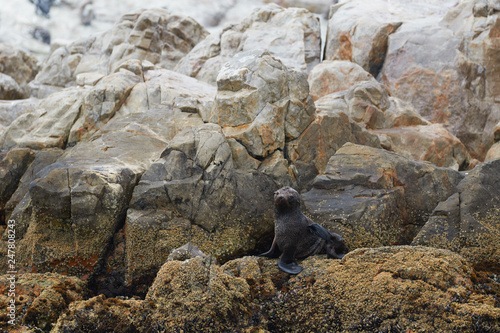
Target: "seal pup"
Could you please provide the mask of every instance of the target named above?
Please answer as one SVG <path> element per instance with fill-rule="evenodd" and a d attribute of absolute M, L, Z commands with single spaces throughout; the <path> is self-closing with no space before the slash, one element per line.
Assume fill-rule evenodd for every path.
<path fill-rule="evenodd" d="M 302 259 L 312 255 L 326 253 L 329 258 L 342 258 L 347 251 L 343 238 L 339 234 L 332 233 L 320 225 L 313 222 L 301 212 L 299 192 L 289 187 L 283 187 L 274 193 L 274 209 L 275 235 L 270 250 L 260 255 L 265 257 L 276 258 L 281 255 L 278 266 L 282 270 L 290 274 L 299 274 L 303 268 L 295 263 L 295 259 Z"/>

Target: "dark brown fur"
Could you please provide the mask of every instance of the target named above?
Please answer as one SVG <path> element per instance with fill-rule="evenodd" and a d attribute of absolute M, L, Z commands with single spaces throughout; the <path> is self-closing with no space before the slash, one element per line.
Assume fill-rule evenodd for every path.
<path fill-rule="evenodd" d="M 300 198 L 298 192 L 289 187 L 284 187 L 275 192 L 274 201 L 275 236 L 271 247 L 269 251 L 260 255 L 275 258 L 281 256 L 278 266 L 284 271 L 293 274 L 297 274 L 303 269 L 295 263 L 295 259 L 302 259 L 312 255 L 325 253 L 331 258 L 341 258 L 347 250 L 342 237 L 325 229 L 319 225 L 314 223 L 301 212 L 300 203 Z"/>

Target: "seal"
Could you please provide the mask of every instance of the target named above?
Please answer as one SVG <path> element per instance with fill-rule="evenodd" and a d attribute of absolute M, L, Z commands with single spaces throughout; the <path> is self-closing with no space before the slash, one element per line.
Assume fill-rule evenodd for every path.
<path fill-rule="evenodd" d="M 347 251 L 343 238 L 339 235 L 331 232 L 317 223 L 313 223 L 310 219 L 301 212 L 299 192 L 289 187 L 283 187 L 274 193 L 274 209 L 275 235 L 270 250 L 260 255 L 265 257 L 276 258 L 280 257 L 278 267 L 285 272 L 292 274 L 299 274 L 303 268 L 295 263 L 295 259 L 302 259 L 312 255 L 326 253 L 329 258 L 342 258 Z"/>

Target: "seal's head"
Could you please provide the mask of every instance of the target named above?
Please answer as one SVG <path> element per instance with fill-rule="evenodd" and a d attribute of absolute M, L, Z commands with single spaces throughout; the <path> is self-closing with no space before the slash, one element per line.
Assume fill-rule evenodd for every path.
<path fill-rule="evenodd" d="M 300 198 L 298 192 L 292 188 L 288 187 L 284 187 L 274 192 L 274 198 L 275 206 L 278 211 L 289 211 L 294 210 L 300 207 Z"/>

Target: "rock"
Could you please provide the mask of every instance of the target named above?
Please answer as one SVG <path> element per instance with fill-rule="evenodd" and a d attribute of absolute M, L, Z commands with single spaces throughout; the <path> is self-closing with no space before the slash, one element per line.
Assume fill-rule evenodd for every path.
<path fill-rule="evenodd" d="M 495 102 L 497 75 L 496 55 L 498 47 L 495 40 L 497 14 L 493 13 L 487 18 L 481 16 L 475 17 L 473 13 L 474 4 L 481 1 L 463 1 L 448 12 L 440 22 L 432 21 L 418 21 L 406 23 L 395 33 L 389 37 L 389 48 L 382 75 L 382 79 L 393 95 L 412 103 L 420 114 L 433 122 L 443 123 L 450 132 L 462 141 L 469 150 L 473 158 L 483 160 L 493 140 L 492 127 L 500 120 Z"/>
<path fill-rule="evenodd" d="M 117 113 L 128 97 L 134 86 L 142 81 L 139 76 L 127 70 L 122 70 L 118 73 L 112 74 L 107 76 L 102 79 L 85 94 L 78 112 L 78 118 L 74 122 L 70 130 L 67 145 L 73 146 L 80 141 L 86 141 L 94 133 L 98 130 Z"/>
<path fill-rule="evenodd" d="M 40 171 L 25 197 L 12 213 L 11 218 L 29 225 L 22 239 L 17 240 L 17 251 L 16 258 L 24 271 L 57 272 L 76 275 L 85 279 L 98 273 L 103 263 L 103 259 L 116 231 L 123 226 L 128 205 L 134 187 L 142 174 L 160 155 L 167 143 L 181 128 L 202 124 L 201 119 L 197 115 L 164 108 L 113 119 L 101 128 L 89 142 L 83 142 L 69 150 L 54 163 Z"/>
<path fill-rule="evenodd" d="M 476 268 L 490 272 L 498 272 L 500 268 L 500 251 L 497 245 L 500 240 L 500 224 L 499 213 L 500 193 L 499 189 L 500 179 L 498 172 L 500 165 L 500 160 L 494 160 L 479 165 L 467 174 L 463 180 L 457 185 L 458 192 L 445 200 L 438 205 L 425 225 L 415 238 L 412 244 L 430 246 L 449 249 L 459 253 L 471 263 Z"/>
<path fill-rule="evenodd" d="M 162 69 L 153 69 L 144 72 L 144 83 L 140 83 L 134 86 L 127 99 L 119 111 L 120 114 L 126 115 L 130 113 L 143 112 L 149 109 L 160 108 L 166 106 L 172 106 L 178 108 L 184 112 L 197 113 L 204 119 L 206 119 L 206 114 L 211 110 L 216 92 L 214 87 L 205 83 L 173 71 Z"/>
<path fill-rule="evenodd" d="M 58 332 L 66 332 L 64 331 L 79 332 L 85 330 L 100 332 L 110 331 L 115 332 L 137 332 L 135 328 L 138 324 L 140 314 L 139 309 L 145 308 L 142 313 L 147 313 L 147 306 L 143 305 L 144 301 L 132 299 L 108 298 L 103 295 L 98 295 L 87 300 L 74 302 L 70 304 L 67 312 L 61 315 L 54 326 L 53 331 Z"/>
<path fill-rule="evenodd" d="M 32 85 L 36 95 L 43 98 L 45 86 L 67 87 L 75 84 L 77 75 L 85 73 L 98 73 L 102 75 L 107 75 L 112 73 L 125 61 L 129 59 L 147 60 L 164 68 L 170 69 L 199 42 L 207 36 L 206 30 L 191 18 L 176 16 L 163 9 L 142 9 L 132 13 L 125 15 L 115 24 L 113 28 L 99 35 L 61 47 L 53 52 L 43 66 Z"/>
<path fill-rule="evenodd" d="M 200 43 L 176 65 L 175 70 L 186 75 L 191 76 L 208 83 L 215 84 L 218 73 L 225 63 L 231 59 L 236 53 L 258 49 L 265 49 L 273 56 L 281 60 L 285 66 L 300 71 L 310 71 L 320 60 L 320 27 L 319 20 L 306 10 L 295 8 L 285 9 L 273 4 L 255 10 L 239 24 L 228 26 L 219 33 L 214 33 Z"/>
<path fill-rule="evenodd" d="M 340 261 L 314 256 L 302 261 L 304 272 L 292 278 L 287 274 L 279 271 L 274 260 L 252 257 L 245 257 L 227 262 L 222 266 L 208 264 L 198 257 L 184 261 L 170 261 L 163 265 L 145 300 L 119 299 L 107 299 L 102 296 L 72 303 L 68 312 L 61 316 L 55 328 L 59 331 L 72 331 L 82 326 L 97 330 L 131 331 L 144 332 L 153 330 L 221 332 L 226 331 L 258 332 L 273 331 L 385 331 L 397 330 L 448 331 L 496 331 L 500 326 L 500 314 L 497 297 L 486 291 L 486 285 L 498 288 L 493 276 L 485 276 L 471 268 L 465 259 L 451 251 L 422 247 L 399 246 L 370 249 L 359 249 L 350 253 Z"/>
<path fill-rule="evenodd" d="M 15 300 L 16 308 L 16 328 L 29 327 L 47 331 L 51 329 L 53 325 L 61 314 L 67 310 L 70 303 L 77 301 L 81 301 L 89 296 L 86 284 L 78 278 L 52 273 L 36 274 L 26 273 L 28 274 L 15 275 L 15 282 L 16 296 Z M 0 296 L 0 317 L 11 319 L 7 317 L 7 306 L 10 299 L 8 292 L 11 280 L 9 280 L 10 274 L 0 275 L 0 289 L 2 292 Z M 0 329 L 8 331 L 13 328 L 5 319 L 0 322 Z"/>
<path fill-rule="evenodd" d="M 63 150 L 54 148 L 41 151 L 32 151 L 31 154 L 35 157 L 29 165 L 17 184 L 17 188 L 5 205 L 5 215 L 7 220 L 16 210 L 22 210 L 28 203 L 29 199 L 26 195 L 28 192 L 30 183 L 40 177 L 39 172 L 49 165 L 53 164 L 63 154 Z M 16 222 L 16 237 L 22 238 L 28 228 L 29 220 L 18 220 Z M 13 152 L 19 150 L 29 150 L 27 149 L 21 149 L 15 148 L 9 152 Z M 26 197 L 26 200 L 22 200 Z M 17 216 L 20 216 L 16 213 Z"/>
<path fill-rule="evenodd" d="M 194 331 L 210 327 L 210 323 L 217 324 L 217 330 L 221 331 L 231 329 L 235 324 L 245 326 L 250 324 L 251 312 L 247 311 L 251 300 L 250 287 L 243 278 L 226 274 L 220 266 L 207 264 L 199 256 L 182 262 L 178 261 L 170 261 L 163 265 L 149 290 L 145 300 L 154 302 L 159 309 L 171 309 L 166 317 L 160 310 L 153 313 L 143 327 L 181 327 L 191 324 Z M 183 309 L 189 309 L 188 313 Z"/>
<path fill-rule="evenodd" d="M 238 54 L 222 69 L 218 77 L 218 89 L 213 108 L 203 120 L 221 125 L 226 136 L 240 142 L 248 151 L 251 156 L 258 158 L 264 158 L 276 151 L 284 148 L 285 140 L 293 139 L 301 134 L 314 118 L 314 104 L 308 93 L 307 81 L 305 75 L 295 71 L 287 69 L 282 63 L 267 52 L 258 50 Z"/>
<path fill-rule="evenodd" d="M 71 147 L 82 141 L 86 141 L 112 118 L 118 116 L 124 117 L 132 113 L 146 112 L 150 109 L 168 107 L 175 107 L 190 113 L 206 114 L 208 109 L 212 107 L 215 89 L 194 79 L 168 70 L 149 70 L 149 65 L 144 62 L 128 60 L 124 65 L 137 73 L 121 68 L 118 72 L 103 77 L 93 86 L 66 88 L 42 100 L 38 108 L 22 114 L 5 129 L 2 146 L 4 150 L 14 147 L 29 147 L 35 149 L 41 149 L 54 147 L 61 148 Z"/>
<path fill-rule="evenodd" d="M 404 157 L 379 149 L 347 143 L 329 159 L 325 172 L 314 178 L 313 186 L 311 190 L 303 194 L 304 207 L 314 221 L 343 236 L 349 248 L 385 246 L 396 244 L 409 244 L 427 220 L 437 204 L 457 191 L 456 187 L 462 178 L 459 172 L 445 168 L 439 168 L 429 163 L 413 161 Z"/>
<path fill-rule="evenodd" d="M 388 41 L 389 35 L 395 32 L 401 25 L 402 18 L 397 15 L 393 14 L 393 10 L 387 10 L 389 5 L 390 7 L 394 4 L 381 0 L 367 4 L 361 1 L 345 2 L 331 6 L 326 40 L 325 45 L 325 59 L 330 60 L 346 60 L 354 62 L 362 67 L 373 76 L 377 77 L 384 63 L 388 45 Z M 381 15 L 374 16 L 374 11 Z M 402 6 L 397 2 L 396 6 Z M 416 11 L 412 11 L 413 16 Z"/>
<path fill-rule="evenodd" d="M 205 260 L 207 256 L 207 255 L 200 250 L 200 249 L 190 242 L 188 242 L 188 243 L 177 249 L 173 249 L 169 255 L 167 259 L 167 261 L 174 261 L 172 260 L 183 261 L 189 259 L 195 258 L 196 257 L 200 257 Z"/>
<path fill-rule="evenodd" d="M 38 60 L 25 52 L 4 44 L 0 44 L 0 99 L 6 99 L 10 100 L 28 98 L 31 92 L 28 83 L 34 79 L 39 70 Z"/>
<path fill-rule="evenodd" d="M 278 186 L 270 176 L 263 173 L 267 171 L 248 170 L 242 171 L 235 169 L 231 156 L 232 151 L 220 127 L 214 124 L 206 124 L 179 132 L 169 143 L 161 158 L 153 163 L 143 176 L 134 191 L 126 219 L 127 241 L 127 285 L 143 291 L 168 257 L 170 251 L 189 242 L 197 245 L 200 250 L 221 260 L 233 257 L 240 253 L 253 249 L 260 238 L 272 230 L 272 194 Z"/>
<path fill-rule="evenodd" d="M 270 330 L 278 327 L 282 330 L 304 330 L 337 332 L 344 331 L 372 331 L 410 330 L 468 331 L 477 325 L 486 331 L 498 329 L 500 312 L 495 306 L 497 302 L 494 296 L 475 291 L 473 285 L 479 285 L 478 281 L 474 281 L 474 272 L 463 258 L 451 252 L 429 248 L 404 246 L 372 249 L 359 249 L 346 255 L 340 262 L 313 257 L 303 261 L 304 272 L 282 285 L 278 277 L 272 274 L 267 265 L 246 265 L 244 260 L 231 262 L 222 267 L 228 272 L 246 278 L 254 295 L 263 300 L 269 305 L 259 309 L 270 321 L 263 321 L 261 325 Z M 271 289 L 271 297 L 266 293 L 274 284 L 275 290 Z M 484 300 L 483 304 L 475 306 L 480 300 Z"/>
<path fill-rule="evenodd" d="M 440 167 L 447 167 L 456 170 L 468 170 L 471 158 L 466 148 L 459 139 L 452 135 L 440 124 L 434 124 L 432 125 L 424 125 L 371 131 L 380 137 L 384 137 L 383 144 L 384 148 L 393 151 L 399 155 L 415 160 L 422 161 L 428 161 Z"/>
<path fill-rule="evenodd" d="M 5 206 L 17 188 L 20 180 L 34 158 L 35 154 L 29 149 L 13 149 L 6 153 L 0 153 L 0 223 L 4 225 L 6 224 L 6 217 Z"/>
<path fill-rule="evenodd" d="M 53 94 L 41 101 L 38 107 L 31 112 L 24 113 L 13 121 L 5 130 L 2 145 L 2 149 L 10 149 L 16 147 L 25 147 L 35 149 L 40 149 L 56 147 L 59 148 L 65 148 L 72 125 L 79 117 L 82 100 L 82 90 L 77 88 L 70 88 Z"/>
<path fill-rule="evenodd" d="M 293 169 L 301 188 L 305 187 L 317 174 L 324 172 L 329 159 L 338 149 L 347 142 L 351 142 L 376 147 L 380 147 L 380 142 L 376 136 L 368 132 L 351 120 L 345 113 L 332 111 L 318 111 L 316 118 L 297 139 L 290 141 L 286 144 L 286 153 L 294 168 Z"/>
<path fill-rule="evenodd" d="M 446 130 L 442 125 L 436 124 L 432 125 L 418 114 L 411 105 L 397 98 L 390 97 L 388 91 L 374 79 L 370 79 L 347 85 L 348 89 L 343 91 L 331 93 L 320 98 L 315 102 L 318 109 L 330 112 L 342 112 L 348 114 L 349 118 L 379 137 L 381 145 L 386 149 L 416 160 L 429 161 L 439 166 L 463 170 L 473 167 L 472 159 L 466 148 L 461 141 Z"/>
<path fill-rule="evenodd" d="M 0 128 L 8 126 L 15 120 L 19 117 L 27 113 L 32 113 L 38 106 L 41 101 L 37 99 L 31 98 L 29 99 L 18 100 L 12 101 L 0 101 Z M 3 141 L 3 134 L 4 132 L 0 129 L 0 140 Z"/>
<path fill-rule="evenodd" d="M 313 68 L 309 74 L 308 80 L 311 92 L 310 93 L 312 98 L 316 101 L 322 97 L 329 94 L 350 89 L 355 83 L 366 81 L 374 81 L 373 77 L 359 65 L 350 61 L 335 61 L 325 60 Z"/>

